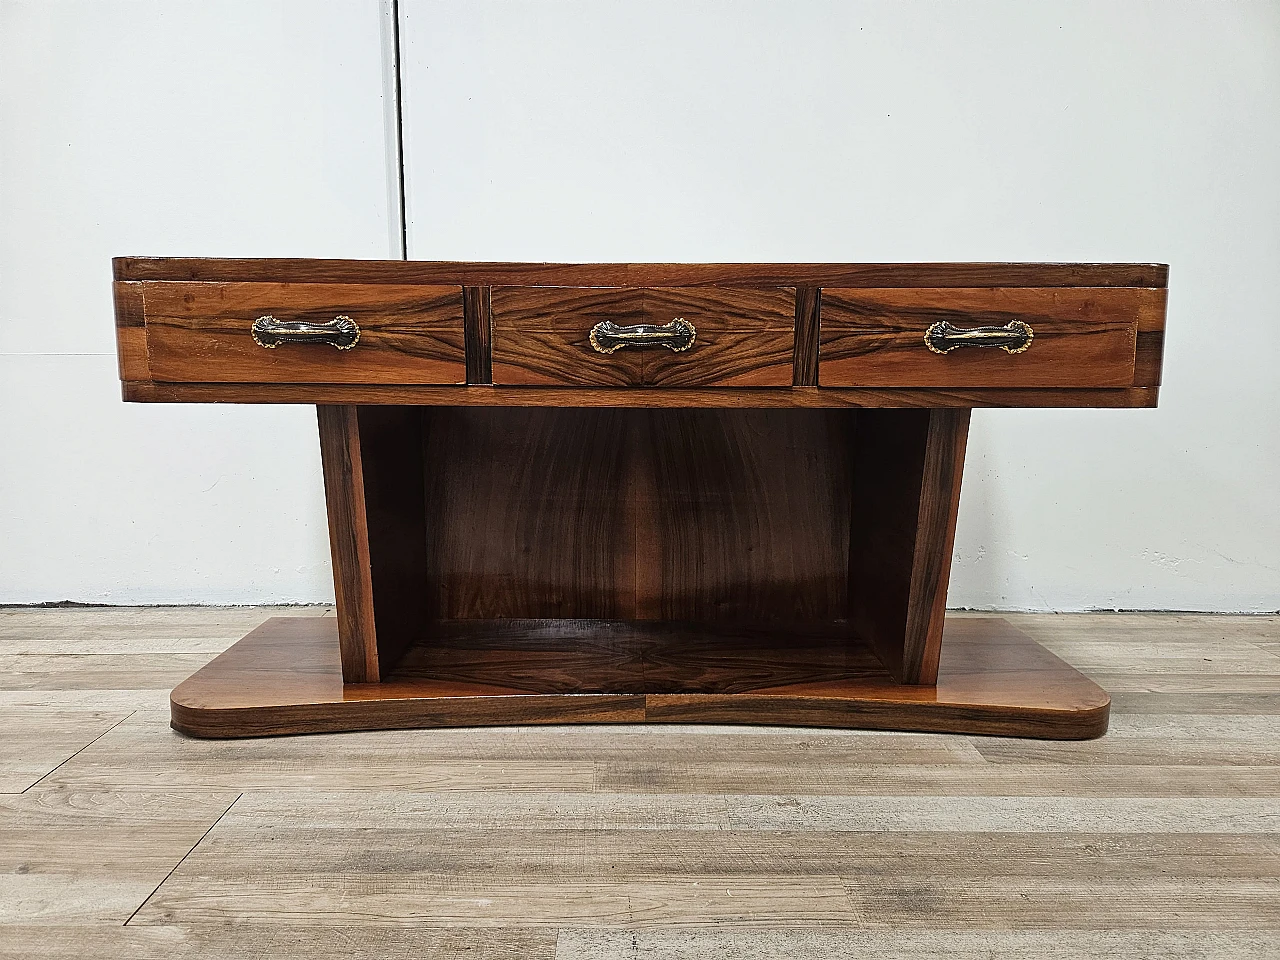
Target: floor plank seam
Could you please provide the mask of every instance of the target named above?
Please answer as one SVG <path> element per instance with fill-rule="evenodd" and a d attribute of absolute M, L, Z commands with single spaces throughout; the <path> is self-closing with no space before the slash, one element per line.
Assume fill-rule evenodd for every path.
<path fill-rule="evenodd" d="M 71 754 L 27 787 L 22 790 L 18 795 L 26 794 L 56 772 L 90 746 L 119 726 L 137 713 L 136 709 L 131 711 Z"/>
<path fill-rule="evenodd" d="M 135 917 L 158 892 L 173 876 L 185 861 L 199 846 L 206 839 L 221 820 L 243 797 L 245 793 L 241 792 L 218 816 L 203 834 L 138 906 L 124 922 L 121 926 L 128 926 Z"/>

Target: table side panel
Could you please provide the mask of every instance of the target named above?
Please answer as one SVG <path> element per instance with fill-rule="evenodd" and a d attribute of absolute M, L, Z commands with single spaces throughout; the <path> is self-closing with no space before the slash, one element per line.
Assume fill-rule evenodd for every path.
<path fill-rule="evenodd" d="M 113 292 L 119 376 L 122 382 L 151 380 L 147 343 L 143 294 L 144 284 L 140 282 L 118 282 L 113 283 Z"/>

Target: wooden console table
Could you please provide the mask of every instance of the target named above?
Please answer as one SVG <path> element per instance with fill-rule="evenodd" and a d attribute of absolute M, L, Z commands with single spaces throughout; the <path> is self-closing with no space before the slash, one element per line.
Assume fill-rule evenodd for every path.
<path fill-rule="evenodd" d="M 1096 685 L 998 618 L 943 618 L 970 408 L 977 407 L 1151 407 L 1157 403 L 1168 272 L 1164 265 L 1024 264 L 780 265 L 583 265 L 129 258 L 114 260 L 116 319 L 125 400 L 317 404 L 338 617 L 270 619 L 173 691 L 172 725 L 194 736 L 221 737 L 415 726 L 640 721 L 792 724 L 1087 738 L 1105 732 L 1110 698 Z"/>

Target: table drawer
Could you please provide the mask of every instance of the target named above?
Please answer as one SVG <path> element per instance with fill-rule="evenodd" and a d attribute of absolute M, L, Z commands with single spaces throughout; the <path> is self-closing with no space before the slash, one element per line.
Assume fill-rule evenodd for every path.
<path fill-rule="evenodd" d="M 219 383 L 449 384 L 466 381 L 462 288 L 458 286 L 373 284 L 196 282 L 150 282 L 141 284 L 150 378 L 157 381 Z"/>
<path fill-rule="evenodd" d="M 493 382 L 508 385 L 658 386 L 735 386 L 766 387 L 791 386 L 792 380 L 796 290 L 789 287 L 751 288 L 692 287 L 646 288 L 498 287 L 492 289 L 493 349 Z"/>
<path fill-rule="evenodd" d="M 822 386 L 875 387 L 1117 387 L 1133 385 L 1138 327 L 1148 316 L 1163 317 L 1164 290 L 1133 288 L 1010 288 L 892 289 L 826 288 L 821 291 L 819 381 Z"/>

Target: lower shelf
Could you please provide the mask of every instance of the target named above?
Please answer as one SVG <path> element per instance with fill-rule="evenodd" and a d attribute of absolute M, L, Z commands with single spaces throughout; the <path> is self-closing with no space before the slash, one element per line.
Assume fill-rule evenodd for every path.
<path fill-rule="evenodd" d="M 388 681 L 343 685 L 335 618 L 271 618 L 172 691 L 172 727 L 191 736 L 220 738 L 398 728 L 565 723 L 701 722 L 811 726 L 986 734 L 1057 739 L 1088 739 L 1106 732 L 1110 701 L 1105 691 L 1001 618 L 948 618 L 946 625 L 937 687 L 901 685 L 893 681 L 870 650 L 836 626 L 805 630 L 688 628 L 666 623 L 598 621 L 455 621 L 409 652 Z"/>

